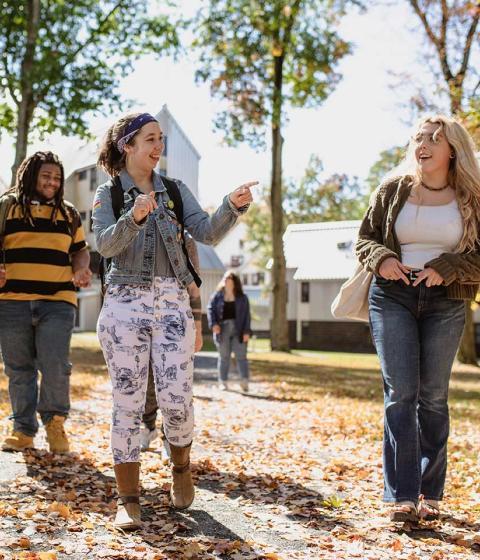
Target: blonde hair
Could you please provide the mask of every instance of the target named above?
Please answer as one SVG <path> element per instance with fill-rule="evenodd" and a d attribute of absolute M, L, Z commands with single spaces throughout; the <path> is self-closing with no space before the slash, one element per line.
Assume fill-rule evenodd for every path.
<path fill-rule="evenodd" d="M 441 125 L 434 133 L 434 137 L 442 131 L 455 157 L 451 158 L 447 179 L 448 183 L 455 192 L 456 199 L 463 219 L 464 229 L 462 237 L 455 252 L 473 252 L 477 243 L 479 234 L 480 214 L 480 166 L 475 155 L 475 146 L 472 138 L 462 124 L 453 118 L 440 114 L 432 116 L 427 116 L 419 120 L 415 128 L 417 132 L 423 125 L 428 123 Z M 413 137 L 408 146 L 405 158 L 398 166 L 389 173 L 388 177 L 409 175 L 413 177 L 413 188 L 418 188 L 421 182 L 420 170 L 415 157 L 415 151 L 416 145 Z"/>

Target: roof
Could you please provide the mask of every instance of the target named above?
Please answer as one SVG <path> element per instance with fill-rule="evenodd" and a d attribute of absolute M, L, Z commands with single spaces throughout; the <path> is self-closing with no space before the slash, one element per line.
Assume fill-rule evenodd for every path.
<path fill-rule="evenodd" d="M 199 257 L 200 270 L 218 270 L 222 272 L 226 269 L 225 268 L 220 259 L 216 253 L 213 247 L 205 245 L 201 243 L 197 242 L 197 246 Z"/>
<path fill-rule="evenodd" d="M 287 269 L 296 269 L 294 280 L 329 280 L 346 279 L 352 274 L 356 266 L 357 262 L 354 252 L 355 243 L 361 221 L 347 221 L 325 222 L 305 224 L 292 224 L 288 226 L 284 235 L 284 247 Z"/>

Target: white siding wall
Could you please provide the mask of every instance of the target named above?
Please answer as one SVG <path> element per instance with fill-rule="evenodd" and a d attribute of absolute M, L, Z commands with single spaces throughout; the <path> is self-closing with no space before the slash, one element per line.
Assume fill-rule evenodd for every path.
<path fill-rule="evenodd" d="M 200 289 L 202 301 L 202 311 L 206 313 L 209 300 L 212 295 L 216 290 L 216 288 L 223 276 L 223 271 L 218 270 L 200 271 L 202 282 Z"/>
<path fill-rule="evenodd" d="M 94 197 L 97 186 L 108 180 L 106 173 L 99 169 L 96 169 L 96 178 L 93 184 L 93 191 L 91 188 L 91 177 L 92 171 L 95 171 L 95 165 L 80 171 L 86 171 L 86 177 L 80 181 L 79 176 L 78 170 L 70 176 L 66 182 L 65 187 L 65 198 L 73 204 L 79 212 L 84 212 L 86 216 L 83 224 L 85 231 L 87 242 L 92 250 L 96 250 L 96 246 L 93 233 L 90 230 L 90 221 Z"/>
<path fill-rule="evenodd" d="M 330 311 L 331 304 L 338 293 L 344 280 L 336 280 L 310 281 L 310 303 L 301 303 L 301 281 L 292 280 L 295 270 L 287 269 L 287 279 L 289 291 L 289 300 L 287 310 L 287 316 L 288 320 L 318 321 L 335 321 Z"/>
<path fill-rule="evenodd" d="M 199 157 L 186 137 L 174 120 L 169 115 L 168 111 L 162 111 L 156 116 L 159 120 L 161 128 L 167 137 L 167 151 L 166 158 L 162 158 L 161 165 L 164 165 L 166 159 L 166 172 L 169 177 L 180 179 L 187 185 L 194 195 L 198 198 L 198 173 Z"/>

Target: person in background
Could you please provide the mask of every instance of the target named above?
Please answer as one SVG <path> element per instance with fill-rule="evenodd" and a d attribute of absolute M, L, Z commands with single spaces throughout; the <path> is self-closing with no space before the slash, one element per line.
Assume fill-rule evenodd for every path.
<path fill-rule="evenodd" d="M 249 301 L 247 296 L 243 291 L 242 284 L 239 276 L 232 271 L 227 271 L 210 300 L 208 306 L 208 323 L 213 335 L 214 342 L 219 353 L 218 370 L 220 389 L 229 390 L 228 378 L 232 351 L 234 352 L 240 377 L 240 386 L 243 392 L 249 392 L 249 366 L 247 358 L 247 347 L 251 332 L 251 322 Z"/>

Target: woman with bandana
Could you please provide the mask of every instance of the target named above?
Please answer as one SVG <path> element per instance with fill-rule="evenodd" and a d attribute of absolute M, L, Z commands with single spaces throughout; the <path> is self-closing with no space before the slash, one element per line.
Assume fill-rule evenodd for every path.
<path fill-rule="evenodd" d="M 139 484 L 140 464 L 140 430 L 145 401 L 149 365 L 153 371 L 158 405 L 162 412 L 165 434 L 171 450 L 172 471 L 171 502 L 176 509 L 184 509 L 190 506 L 195 495 L 190 468 L 190 453 L 194 423 L 192 386 L 195 328 L 187 288 L 195 279 L 183 250 L 181 230 L 166 183 L 155 169 L 164 148 L 163 133 L 156 119 L 148 113 L 126 115 L 110 127 L 101 148 L 98 164 L 115 179 L 120 181 L 123 192 L 123 212 L 117 221 L 112 206 L 112 180 L 99 186 L 94 199 L 93 226 L 98 251 L 105 258 L 111 259 L 105 278 L 107 288 L 103 306 L 98 321 L 98 335 L 112 381 L 113 406 L 111 438 L 115 473 L 119 498 L 115 526 L 126 529 L 138 528 L 140 524 Z M 209 244 L 217 243 L 235 224 L 238 216 L 245 212 L 252 200 L 250 189 L 256 182 L 245 183 L 225 197 L 219 207 L 210 217 L 201 207 L 187 186 L 180 181 L 174 179 L 182 200 L 184 225 L 195 240 Z"/>

